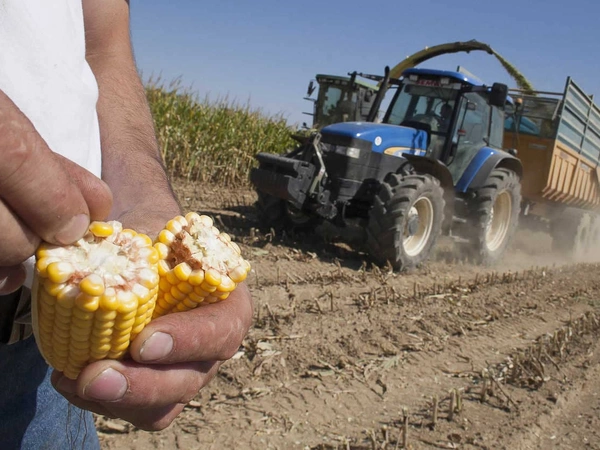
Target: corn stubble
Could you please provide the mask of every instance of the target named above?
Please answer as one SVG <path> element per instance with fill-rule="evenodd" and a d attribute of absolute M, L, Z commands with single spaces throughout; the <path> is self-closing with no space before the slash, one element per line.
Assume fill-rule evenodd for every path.
<path fill-rule="evenodd" d="M 170 313 L 187 311 L 202 305 L 225 300 L 238 284 L 244 281 L 250 269 L 249 263 L 242 258 L 240 249 L 226 233 L 220 233 L 208 216 L 190 213 L 185 216 L 178 216 L 168 222 L 155 243 L 147 236 L 122 227 L 119 222 L 93 222 L 85 236 L 72 246 L 54 246 L 44 243 L 38 249 L 36 255 L 36 275 L 34 279 L 32 312 L 34 333 L 41 353 L 50 365 L 74 380 L 88 363 L 104 359 L 118 359 L 125 356 L 131 342 L 151 320 Z"/>

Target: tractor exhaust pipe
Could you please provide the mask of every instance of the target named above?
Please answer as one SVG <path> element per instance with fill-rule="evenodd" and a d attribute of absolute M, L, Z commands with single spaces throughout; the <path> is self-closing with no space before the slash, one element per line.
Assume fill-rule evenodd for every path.
<path fill-rule="evenodd" d="M 367 117 L 367 122 L 374 122 L 376 118 L 379 111 L 380 106 L 382 102 L 388 87 L 390 76 L 390 70 L 389 66 L 386 66 L 384 72 L 384 77 L 381 83 L 375 99 Z"/>

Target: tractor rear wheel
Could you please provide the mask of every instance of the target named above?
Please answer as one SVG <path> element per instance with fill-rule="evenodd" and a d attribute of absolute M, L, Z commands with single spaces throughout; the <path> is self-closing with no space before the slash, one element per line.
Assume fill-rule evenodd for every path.
<path fill-rule="evenodd" d="M 379 264 L 384 265 L 389 262 L 395 270 L 403 270 L 416 267 L 427 259 L 440 235 L 444 216 L 444 201 L 443 192 L 438 180 L 428 174 L 410 175 L 389 174 L 383 182 L 371 208 L 366 232 L 367 236 L 366 244 L 369 254 Z"/>
<path fill-rule="evenodd" d="M 496 168 L 489 176 L 484 186 L 478 189 L 474 200 L 469 203 L 466 223 L 459 226 L 457 234 L 467 243 L 462 245 L 467 254 L 478 264 L 489 265 L 495 263 L 500 259 L 516 231 L 520 212 L 521 194 L 520 179 L 514 171 L 503 168 Z"/>

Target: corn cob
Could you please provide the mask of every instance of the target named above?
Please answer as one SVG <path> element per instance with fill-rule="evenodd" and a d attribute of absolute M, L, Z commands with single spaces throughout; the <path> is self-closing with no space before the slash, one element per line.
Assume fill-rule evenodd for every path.
<path fill-rule="evenodd" d="M 181 312 L 196 308 L 198 305 L 214 303 L 226 299 L 239 283 L 245 280 L 250 269 L 250 264 L 242 258 L 239 246 L 233 242 L 228 234 L 219 232 L 210 217 L 191 212 L 184 216 L 178 216 L 168 222 L 158 236 L 158 241 L 155 245 L 159 255 L 158 270 L 160 280 L 157 300 L 153 315 L 153 319 L 172 312 Z"/>
<path fill-rule="evenodd" d="M 126 355 L 130 343 L 152 319 L 169 313 L 186 311 L 200 305 L 224 300 L 246 277 L 251 265 L 241 257 L 240 249 L 226 233 L 220 233 L 208 216 L 189 213 L 185 217 L 179 216 L 168 222 L 153 245 L 149 237 L 123 228 L 119 222 L 93 222 L 85 236 L 72 246 L 60 247 L 43 243 L 36 252 L 36 274 L 34 278 L 32 314 L 34 332 L 40 351 L 49 364 L 73 380 L 87 364 L 104 358 L 117 359 Z"/>
<path fill-rule="evenodd" d="M 94 361 L 106 358 L 117 359 L 125 355 L 130 343 L 151 319 L 158 290 L 159 277 L 157 269 L 158 255 L 149 236 L 123 228 L 118 221 L 106 222 L 92 222 L 86 235 L 72 246 L 62 247 L 42 243 L 36 253 L 36 276 L 34 280 L 32 315 L 34 332 L 40 351 L 49 364 L 70 378 L 75 379 L 83 367 Z"/>

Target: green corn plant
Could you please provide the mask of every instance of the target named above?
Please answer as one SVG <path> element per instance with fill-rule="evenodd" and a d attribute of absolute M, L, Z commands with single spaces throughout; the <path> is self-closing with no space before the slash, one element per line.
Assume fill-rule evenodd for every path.
<path fill-rule="evenodd" d="M 229 187 L 248 186 L 250 169 L 256 165 L 254 155 L 260 151 L 282 154 L 295 146 L 291 134 L 297 130 L 290 128 L 282 115 L 268 115 L 257 109 L 253 109 L 248 103 L 240 104 L 225 97 L 213 101 L 206 97 L 201 99 L 188 88 L 183 88 L 179 79 L 166 84 L 159 79 L 150 79 L 146 84 L 146 91 L 155 124 L 163 159 L 170 176 L 181 177 L 189 180 L 216 184 Z"/>

